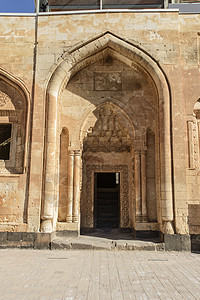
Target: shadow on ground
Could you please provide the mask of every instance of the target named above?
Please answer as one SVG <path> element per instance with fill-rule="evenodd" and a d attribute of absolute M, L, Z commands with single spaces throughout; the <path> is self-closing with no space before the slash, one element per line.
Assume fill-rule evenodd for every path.
<path fill-rule="evenodd" d="M 139 235 L 135 234 L 137 233 L 132 230 L 128 229 L 117 229 L 104 228 L 100 229 L 82 229 L 81 232 L 81 236 L 88 236 L 93 237 L 104 238 L 110 240 L 134 240 L 147 241 L 151 241 L 155 243 L 161 243 L 161 239 L 159 237 L 157 233 L 153 232 L 143 232 Z"/>

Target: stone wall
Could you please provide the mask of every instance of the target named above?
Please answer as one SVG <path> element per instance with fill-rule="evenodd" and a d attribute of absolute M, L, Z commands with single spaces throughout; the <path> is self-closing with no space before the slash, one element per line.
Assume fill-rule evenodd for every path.
<path fill-rule="evenodd" d="M 48 164 L 45 158 L 47 154 L 44 147 L 45 121 L 45 110 L 47 113 L 49 103 L 46 98 L 50 80 L 54 80 L 54 86 L 58 85 L 60 78 L 52 77 L 59 64 L 66 60 L 72 68 L 75 64 L 72 54 L 76 52 L 87 43 L 108 32 L 136 48 L 142 53 L 146 53 L 165 74 L 171 96 L 171 116 L 172 152 L 173 162 L 172 169 L 175 229 L 176 233 L 184 234 L 188 233 L 188 204 L 200 204 L 200 166 L 198 153 L 196 166 L 191 168 L 189 164 L 189 147 L 188 122 L 195 124 L 196 120 L 193 115 L 195 103 L 199 97 L 200 89 L 197 79 L 199 75 L 199 46 L 200 18 L 199 14 L 185 15 L 180 15 L 176 12 L 151 12 L 140 13 L 110 13 L 58 15 L 40 16 L 38 20 L 38 28 L 35 32 L 35 17 L 20 17 L 0 16 L 1 25 L 0 58 L 0 70 L 4 77 L 14 82 L 25 95 L 28 105 L 27 133 L 25 156 L 25 167 L 22 174 L 1 176 L 2 196 L 2 210 L 1 230 L 16 231 L 28 231 L 40 231 L 41 210 L 44 185 L 43 184 L 44 162 Z M 151 95 L 151 84 L 142 80 L 128 58 L 124 67 L 120 60 L 120 54 L 115 59 L 113 65 L 105 66 L 105 58 L 110 57 L 102 52 L 98 62 L 80 67 L 74 68 L 68 76 L 72 77 L 67 86 L 58 88 L 58 95 L 53 92 L 55 97 L 60 98 L 57 117 L 52 127 L 57 128 L 56 136 L 57 142 L 55 156 L 54 190 L 53 229 L 55 229 L 59 212 L 61 221 L 65 219 L 58 209 L 59 189 L 59 172 L 60 150 L 60 134 L 65 126 L 69 131 L 69 145 L 72 150 L 81 149 L 80 126 L 85 118 L 84 111 L 93 111 L 96 106 L 104 102 L 107 96 L 109 102 L 115 103 L 138 119 L 135 125 L 135 134 L 141 132 L 140 119 L 146 122 L 145 128 L 153 126 L 151 122 L 161 122 L 162 118 L 153 114 L 154 109 L 151 105 L 157 98 Z M 108 70 L 115 73 L 115 81 L 111 91 L 103 91 L 110 79 L 104 73 Z M 157 212 L 161 211 L 164 203 L 157 201 Z M 139 108 L 141 97 L 145 103 L 143 111 Z M 115 85 L 118 80 L 119 72 L 124 73 L 121 80 Z M 90 55 L 86 45 L 84 49 L 86 57 Z M 197 144 L 199 147 L 199 133 L 196 129 Z M 156 193 L 158 199 L 162 193 L 157 188 Z M 132 83 L 132 72 L 137 80 Z M 155 171 L 158 175 L 160 171 L 157 165 Z M 158 220 L 162 227 L 162 221 L 158 214 Z M 105 86 L 101 87 L 102 75 Z M 157 139 L 156 144 L 158 154 L 159 143 Z M 96 44 L 96 53 L 101 45 Z M 157 126 L 157 137 L 161 134 Z M 157 186 L 161 178 L 157 175 Z M 160 153 L 167 157 L 169 153 Z M 61 211 L 65 206 L 64 199 Z M 157 102 L 155 108 L 160 108 Z M 152 213 L 152 220 L 156 215 Z M 158 93 L 154 89 L 153 94 Z M 164 138 L 166 132 L 162 132 Z M 90 125 L 91 119 L 86 127 Z M 123 101 L 118 100 L 119 96 Z"/>
<path fill-rule="evenodd" d="M 31 95 L 33 86 L 34 52 L 35 30 L 35 22 L 34 17 L 18 17 L 0 16 L 1 27 L 0 30 L 0 78 L 1 99 L 0 112 L 0 123 L 7 124 L 12 124 L 11 142 L 10 151 L 10 159 L 6 161 L 1 160 L 0 165 L 1 204 L 0 215 L 0 231 L 27 231 L 28 189 L 28 183 L 29 163 L 28 154 L 30 147 L 30 138 L 27 137 L 30 133 L 30 110 L 32 103 Z M 2 99 L 6 95 L 7 99 L 6 103 L 2 103 Z"/>

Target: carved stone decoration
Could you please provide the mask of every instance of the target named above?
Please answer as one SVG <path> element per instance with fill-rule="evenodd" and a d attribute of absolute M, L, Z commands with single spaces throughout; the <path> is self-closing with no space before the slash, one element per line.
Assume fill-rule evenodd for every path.
<path fill-rule="evenodd" d="M 132 142 L 128 133 L 128 130 L 120 124 L 114 111 L 109 105 L 104 105 L 106 106 L 101 107 L 97 113 L 97 120 L 94 126 L 87 135 L 83 142 L 84 151 L 99 152 L 97 151 L 106 152 L 122 152 L 126 151 L 130 152 Z"/>
<path fill-rule="evenodd" d="M 82 210 L 82 227 L 87 228 L 93 228 L 94 224 L 94 213 L 93 215 L 94 207 L 94 197 L 93 193 L 94 193 L 93 187 L 94 183 L 93 180 L 95 172 L 113 172 L 120 173 L 120 179 L 121 177 L 120 184 L 120 228 L 129 228 L 129 204 L 128 197 L 129 193 L 128 172 L 128 165 L 86 165 L 86 197 L 83 202 L 81 212 Z"/>
<path fill-rule="evenodd" d="M 198 124 L 195 119 L 194 121 L 187 121 L 188 133 L 188 148 L 189 164 L 189 168 L 192 169 L 197 169 L 199 165 L 199 161 L 198 156 L 199 150 L 198 131 Z"/>
<path fill-rule="evenodd" d="M 16 109 L 15 111 L 13 110 L 0 110 L 0 117 L 6 117 L 4 116 L 14 117 L 12 116 L 17 117 L 19 113 Z"/>
<path fill-rule="evenodd" d="M 0 90 L 0 108 L 5 106 L 9 101 L 11 101 L 10 97 L 6 94 Z"/>

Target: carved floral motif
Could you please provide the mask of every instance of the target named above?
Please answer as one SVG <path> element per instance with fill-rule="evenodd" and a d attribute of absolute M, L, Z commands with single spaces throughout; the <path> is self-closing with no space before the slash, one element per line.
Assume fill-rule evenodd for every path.
<path fill-rule="evenodd" d="M 10 97 L 6 94 L 0 90 L 0 107 L 4 107 L 9 101 L 11 101 Z"/>

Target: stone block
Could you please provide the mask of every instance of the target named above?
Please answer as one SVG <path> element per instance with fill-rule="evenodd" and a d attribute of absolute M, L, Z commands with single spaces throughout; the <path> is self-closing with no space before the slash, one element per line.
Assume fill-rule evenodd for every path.
<path fill-rule="evenodd" d="M 200 234 L 192 234 L 191 237 L 191 251 L 194 252 L 200 252 Z"/>
<path fill-rule="evenodd" d="M 37 232 L 35 241 L 34 246 L 34 248 L 37 249 L 50 249 L 51 237 L 51 233 L 38 233 Z"/>
<path fill-rule="evenodd" d="M 141 251 L 154 251 L 155 249 L 155 244 L 148 241 L 132 240 L 134 241 L 128 241 L 127 244 L 127 248 L 128 250 Z"/>
<path fill-rule="evenodd" d="M 22 241 L 25 242 L 30 242 L 34 243 L 34 242 L 36 238 L 37 233 L 31 232 L 25 232 L 27 233 L 23 233 L 22 236 Z"/>
<path fill-rule="evenodd" d="M 127 243 L 125 242 L 117 242 L 116 245 L 116 249 L 121 251 L 122 250 L 127 250 Z"/>
<path fill-rule="evenodd" d="M 2 243 L 6 242 L 7 238 L 7 232 L 0 232 L 0 243 Z"/>
<path fill-rule="evenodd" d="M 181 251 L 189 251 L 190 253 L 191 249 L 191 240 L 190 235 L 181 235 L 181 249 L 182 247 Z"/>
<path fill-rule="evenodd" d="M 191 251 L 191 245 L 190 236 L 188 235 L 169 234 L 165 234 L 164 236 L 165 250 L 168 251 Z"/>
<path fill-rule="evenodd" d="M 8 241 L 4 244 L 4 248 L 9 248 L 7 249 L 12 248 L 10 249 L 15 248 L 21 248 L 21 242 L 15 241 Z"/>
<path fill-rule="evenodd" d="M 33 249 L 34 247 L 34 242 L 32 241 L 21 241 L 20 246 L 21 244 L 21 248 L 28 249 Z"/>
<path fill-rule="evenodd" d="M 0 243 L 0 249 L 5 249 L 6 247 L 5 243 Z"/>
<path fill-rule="evenodd" d="M 54 242 L 54 239 L 51 243 L 51 250 L 67 250 L 71 249 L 71 243 L 67 242 L 68 241 L 64 242 L 63 239 L 59 240 L 56 239 Z"/>
<path fill-rule="evenodd" d="M 71 246 L 73 248 L 71 249 L 84 250 L 91 250 L 93 249 L 93 245 L 92 244 L 77 242 L 72 242 Z"/>
<path fill-rule="evenodd" d="M 156 252 L 157 251 L 164 251 L 165 250 L 164 243 L 159 243 L 155 245 Z"/>
<path fill-rule="evenodd" d="M 99 242 L 95 242 L 93 246 L 93 250 L 111 250 L 112 248 L 112 243 L 108 243 L 97 241 Z"/>
<path fill-rule="evenodd" d="M 78 230 L 67 230 L 65 231 L 57 231 L 56 233 L 56 237 L 75 237 L 75 238 L 79 236 L 79 234 Z"/>
<path fill-rule="evenodd" d="M 7 235 L 7 240 L 10 242 L 16 242 L 20 243 L 20 242 L 22 239 L 23 233 L 21 232 L 8 232 Z"/>

